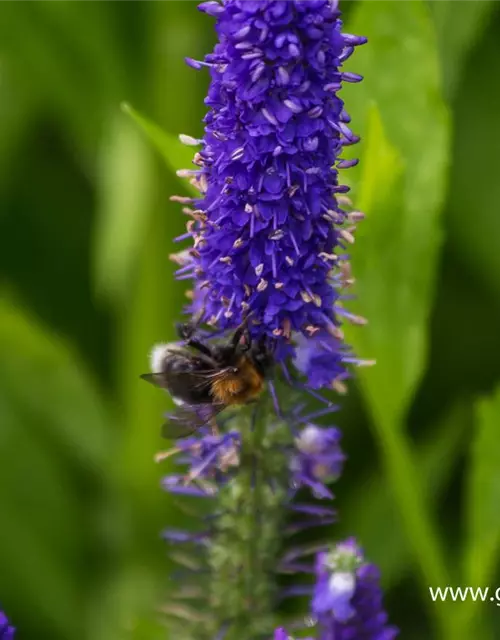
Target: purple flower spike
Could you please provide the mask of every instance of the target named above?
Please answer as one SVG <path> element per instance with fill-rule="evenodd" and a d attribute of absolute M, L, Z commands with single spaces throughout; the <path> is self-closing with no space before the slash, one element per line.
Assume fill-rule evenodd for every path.
<path fill-rule="evenodd" d="M 365 562 L 362 550 L 358 546 L 354 539 L 350 538 L 344 542 L 340 543 L 330 552 L 322 552 L 317 555 L 316 566 L 316 582 L 312 605 L 312 611 L 318 621 L 321 632 L 319 636 L 320 640 L 351 640 L 357 638 L 368 640 L 393 640 L 398 634 L 398 629 L 387 624 L 387 616 L 382 607 L 382 595 L 379 583 L 379 573 L 376 566 Z"/>
<path fill-rule="evenodd" d="M 296 450 L 291 460 L 292 481 L 295 488 L 303 486 L 309 486 L 317 498 L 332 498 L 333 494 L 324 484 L 336 480 L 341 473 L 345 457 L 340 447 L 341 432 L 335 428 L 320 427 L 313 424 L 307 424 L 298 435 L 295 442 Z"/>
<path fill-rule="evenodd" d="M 15 634 L 15 628 L 10 625 L 8 620 L 5 614 L 0 610 L 0 640 L 14 640 Z"/>
<path fill-rule="evenodd" d="M 197 170 L 181 171 L 203 194 L 185 212 L 192 216 L 185 236 L 193 239 L 193 248 L 172 259 L 181 264 L 179 279 L 193 278 L 193 303 L 188 311 L 222 330 L 233 329 L 251 312 L 250 331 L 254 340 L 266 337 L 276 342 L 275 358 L 280 361 L 295 354 L 293 342 L 302 335 L 307 342 L 319 331 L 322 340 L 314 342 L 314 351 L 299 368 L 314 387 L 327 386 L 343 375 L 345 350 L 338 338 L 341 319 L 349 318 L 340 305 L 341 274 L 346 257 L 345 247 L 353 241 L 353 222 L 342 208 L 348 188 L 338 183 L 338 168 L 353 166 L 355 161 L 340 161 L 342 148 L 359 140 L 346 124 L 350 119 L 338 94 L 343 82 L 358 82 L 362 78 L 353 73 L 342 73 L 342 64 L 366 38 L 341 33 L 342 24 L 336 2 L 329 0 L 229 0 L 204 2 L 199 9 L 215 18 L 219 42 L 204 61 L 187 60 L 190 67 L 210 67 L 211 82 L 205 103 L 209 107 L 200 151 L 194 157 Z"/>

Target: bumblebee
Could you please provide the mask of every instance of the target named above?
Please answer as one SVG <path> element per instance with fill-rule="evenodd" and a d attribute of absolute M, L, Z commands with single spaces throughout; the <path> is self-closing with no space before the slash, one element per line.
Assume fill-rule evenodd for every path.
<path fill-rule="evenodd" d="M 152 373 L 141 375 L 143 379 L 168 391 L 177 407 L 167 423 L 163 425 L 162 436 L 172 439 L 186 436 L 208 423 L 214 424 L 214 417 L 227 406 L 248 404 L 258 399 L 264 388 L 266 376 L 273 364 L 272 350 L 266 337 L 258 341 L 251 341 L 246 321 L 234 331 L 230 339 L 222 343 L 211 345 L 196 336 L 197 326 L 194 322 L 177 325 L 177 331 L 185 346 L 177 344 L 161 344 L 154 347 L 150 357 Z"/>

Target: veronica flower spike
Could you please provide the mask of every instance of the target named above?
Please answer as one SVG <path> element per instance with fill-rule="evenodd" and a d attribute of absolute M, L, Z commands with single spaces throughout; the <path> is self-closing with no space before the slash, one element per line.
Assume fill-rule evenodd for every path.
<path fill-rule="evenodd" d="M 338 94 L 344 82 L 359 82 L 362 77 L 341 71 L 342 64 L 366 38 L 343 34 L 339 8 L 333 0 L 228 0 L 202 3 L 199 8 L 215 18 L 219 42 L 203 62 L 187 60 L 195 68 L 209 67 L 211 77 L 203 140 L 181 136 L 182 141 L 202 146 L 194 156 L 195 170 L 181 170 L 201 192 L 184 211 L 191 216 L 184 238 L 193 240 L 192 246 L 173 257 L 180 266 L 178 278 L 193 280 L 193 299 L 189 312 L 221 330 L 236 328 L 250 314 L 249 327 L 252 340 L 272 340 L 276 361 L 293 360 L 312 388 L 330 386 L 346 377 L 345 361 L 357 362 L 342 341 L 342 321 L 364 322 L 344 309 L 342 289 L 348 280 L 347 247 L 352 241 L 359 212 L 345 210 L 347 187 L 339 184 L 338 169 L 353 166 L 357 161 L 340 159 L 343 148 L 359 140 L 348 125 L 350 119 Z"/>
<path fill-rule="evenodd" d="M 320 623 L 304 634 L 304 617 L 289 620 L 288 631 L 278 626 L 277 609 L 284 598 L 302 595 L 318 598 L 310 581 L 302 580 L 299 574 L 315 575 L 315 554 L 326 552 L 324 545 L 302 546 L 296 536 L 306 528 L 329 526 L 335 521 L 330 484 L 340 476 L 344 460 L 338 429 L 316 423 L 335 409 L 331 403 L 311 413 L 304 392 L 322 399 L 314 390 L 327 387 L 342 391 L 349 364 L 362 364 L 345 345 L 341 326 L 345 320 L 361 324 L 365 321 L 344 309 L 345 290 L 352 282 L 347 251 L 362 213 L 355 211 L 344 194 L 349 190 L 339 182 L 339 170 L 357 163 L 340 158 L 344 147 L 358 142 L 339 93 L 344 82 L 359 82 L 362 77 L 342 71 L 342 64 L 366 38 L 343 33 L 338 4 L 331 0 L 226 0 L 205 2 L 198 7 L 214 19 L 219 43 L 203 60 L 186 60 L 196 70 L 208 69 L 210 78 L 202 138 L 180 135 L 182 143 L 199 147 L 193 158 L 194 167 L 177 172 L 198 189 L 199 197 L 174 196 L 190 219 L 178 242 L 188 242 L 172 259 L 178 264 L 177 278 L 192 281 L 188 311 L 190 330 L 181 332 L 182 344 L 169 348 L 185 378 L 169 389 L 179 405 L 170 420 L 179 425 L 192 415 L 192 430 L 157 460 L 172 459 L 176 468 L 164 478 L 163 488 L 190 513 L 204 514 L 192 531 L 167 528 L 163 533 L 172 557 L 182 566 L 163 610 L 175 640 L 266 640 L 308 636 L 328 640 Z M 153 377 L 161 373 L 162 350 L 153 350 Z M 296 575 L 284 587 L 277 573 Z M 186 389 L 196 377 L 196 384 L 189 400 Z M 328 503 L 311 502 L 311 495 Z"/>

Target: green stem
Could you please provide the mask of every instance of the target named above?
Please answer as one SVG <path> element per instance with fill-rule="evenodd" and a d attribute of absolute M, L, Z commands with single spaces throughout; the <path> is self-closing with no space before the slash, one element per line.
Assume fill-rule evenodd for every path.
<path fill-rule="evenodd" d="M 437 530 L 426 506 L 421 490 L 421 486 L 409 440 L 405 433 L 395 425 L 381 418 L 375 417 L 374 423 L 378 438 L 381 444 L 384 465 L 389 484 L 393 489 L 395 499 L 409 540 L 412 546 L 418 565 L 425 600 L 428 604 L 430 613 L 435 620 L 439 630 L 439 637 L 443 639 L 457 640 L 453 633 L 452 617 L 444 602 L 437 606 L 431 600 L 428 593 L 429 586 L 446 586 L 450 584 L 448 571 L 444 561 L 444 553 Z"/>
<path fill-rule="evenodd" d="M 259 419 L 257 407 L 256 412 L 252 418 L 250 424 L 254 426 L 247 435 L 251 459 L 249 462 L 252 466 L 249 470 L 250 474 L 249 483 L 251 488 L 253 484 L 252 496 L 253 508 L 253 521 L 257 530 L 259 529 L 259 524 L 260 518 L 259 507 L 262 503 L 262 482 L 266 482 L 263 476 L 263 469 L 259 461 L 261 454 L 262 443 L 264 440 L 266 425 L 264 419 Z M 251 564 L 252 570 L 249 582 L 251 585 L 251 575 L 261 575 L 263 569 L 260 565 L 258 536 L 253 535 L 249 549 L 249 553 L 251 556 Z M 259 604 L 253 601 L 253 595 L 250 591 L 250 601 L 254 606 Z M 244 447 L 247 443 L 244 440 Z"/>

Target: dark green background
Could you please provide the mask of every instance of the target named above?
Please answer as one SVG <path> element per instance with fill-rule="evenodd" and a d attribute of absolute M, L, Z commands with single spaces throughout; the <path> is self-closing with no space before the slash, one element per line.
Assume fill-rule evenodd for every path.
<path fill-rule="evenodd" d="M 184 67 L 184 56 L 201 57 L 214 41 L 211 19 L 198 13 L 194 2 L 50 2 L 0 2 L 0 602 L 19 630 L 18 640 L 165 639 L 158 608 L 170 570 L 158 535 L 163 525 L 180 521 L 180 513 L 158 487 L 162 470 L 152 460 L 162 443 L 157 432 L 167 400 L 139 380 L 153 342 L 170 339 L 184 299 L 184 283 L 174 283 L 169 255 L 186 219 L 168 196 L 184 189 L 170 167 L 184 165 L 176 145 L 166 145 L 167 164 L 134 121 L 119 108 L 124 100 L 172 135 L 182 132 L 200 136 L 207 76 Z M 353 57 L 348 68 L 365 74 L 366 81 L 344 92 L 354 131 L 362 132 L 361 169 L 352 172 L 354 201 L 368 211 L 354 251 L 354 268 L 358 277 L 356 310 L 370 318 L 369 326 L 348 333 L 358 352 L 378 360 L 377 368 L 364 371 L 343 402 L 335 423 L 344 430 L 348 465 L 335 490 L 341 521 L 328 533 L 332 539 L 354 533 L 382 570 L 388 611 L 406 639 L 500 638 L 500 609 L 493 603 L 431 603 L 427 586 L 499 586 L 498 555 L 500 544 L 500 395 L 494 392 L 500 381 L 500 178 L 500 6 L 495 2 L 368 2 L 344 4 L 348 28 L 368 35 L 371 43 Z"/>

